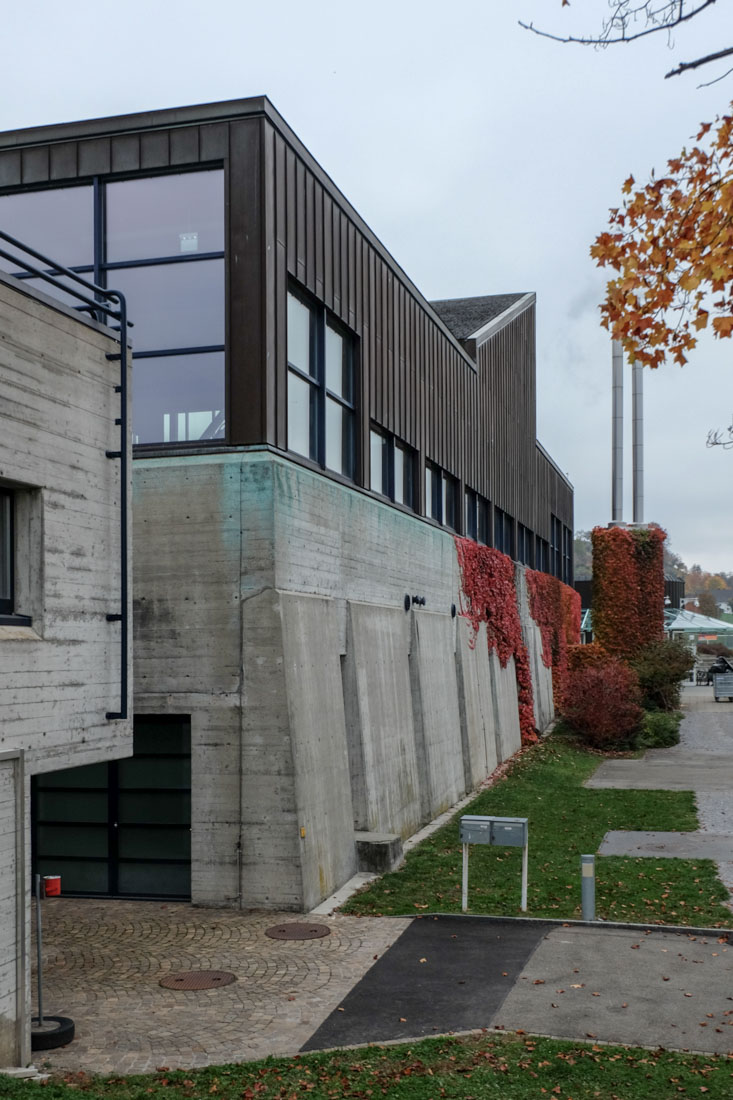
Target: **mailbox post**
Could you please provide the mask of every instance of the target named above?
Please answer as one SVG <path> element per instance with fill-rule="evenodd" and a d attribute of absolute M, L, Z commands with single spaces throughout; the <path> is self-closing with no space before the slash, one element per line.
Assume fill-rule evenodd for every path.
<path fill-rule="evenodd" d="M 463 815 L 460 821 L 460 836 L 463 852 L 462 911 L 466 911 L 468 907 L 468 879 L 469 845 L 474 844 L 483 844 L 507 847 L 523 847 L 521 897 L 521 911 L 527 911 L 528 857 L 528 819 L 477 815 Z"/>

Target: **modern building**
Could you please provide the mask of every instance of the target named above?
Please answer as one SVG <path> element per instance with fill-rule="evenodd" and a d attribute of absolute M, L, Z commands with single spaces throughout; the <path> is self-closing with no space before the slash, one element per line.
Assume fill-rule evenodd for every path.
<path fill-rule="evenodd" d="M 30 820 L 30 778 L 45 791 L 39 798 L 39 813 L 54 820 L 60 778 L 74 765 L 83 765 L 86 772 L 107 767 L 106 761 L 132 753 L 131 700 L 127 672 L 130 660 L 127 624 L 131 616 L 125 581 L 127 556 L 129 440 L 124 441 L 124 383 L 118 334 L 44 293 L 41 288 L 0 274 L 0 1066 L 23 1065 L 29 1060 L 30 1011 L 29 892 L 26 837 Z M 82 854 L 93 835 L 71 824 L 54 827 L 54 842 L 60 854 Z M 16 253 L 0 236 L 0 249 Z M 44 825 L 36 833 L 45 844 Z"/>
<path fill-rule="evenodd" d="M 535 298 L 527 292 L 428 303 L 265 97 L 14 132 L 0 135 L 0 225 L 102 285 L 125 292 L 133 328 L 135 754 L 131 765 L 76 771 L 35 784 L 34 853 L 38 868 L 59 871 L 79 893 L 188 898 L 201 904 L 308 909 L 348 879 L 358 866 L 354 833 L 408 834 L 454 802 L 519 745 L 514 674 L 475 642 L 462 615 L 456 534 L 495 546 L 523 564 L 572 582 L 573 493 L 570 483 L 535 439 Z M 535 693 L 538 725 L 550 717 L 548 685 Z M 60 830 L 73 823 L 80 846 L 64 850 Z M 134 848 L 122 844 L 122 817 L 136 828 Z"/>

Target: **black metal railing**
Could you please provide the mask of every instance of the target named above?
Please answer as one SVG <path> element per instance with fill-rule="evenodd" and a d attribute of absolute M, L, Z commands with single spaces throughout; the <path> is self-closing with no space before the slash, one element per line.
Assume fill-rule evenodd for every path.
<path fill-rule="evenodd" d="M 107 360 L 120 362 L 120 380 L 114 391 L 120 394 L 120 416 L 114 421 L 120 427 L 120 449 L 105 451 L 107 459 L 120 460 L 120 612 L 107 614 L 107 622 L 120 622 L 120 710 L 107 712 L 105 716 L 108 720 L 128 718 L 128 656 L 129 624 L 128 600 L 129 588 L 128 525 L 128 398 L 127 374 L 128 362 L 127 328 L 132 325 L 127 319 L 126 299 L 121 292 L 101 287 L 0 230 L 0 256 L 11 263 L 23 278 L 39 278 L 56 290 L 70 296 L 80 304 L 69 307 L 79 312 L 86 312 L 97 321 L 112 320 L 111 330 L 119 333 L 120 352 L 107 354 Z"/>

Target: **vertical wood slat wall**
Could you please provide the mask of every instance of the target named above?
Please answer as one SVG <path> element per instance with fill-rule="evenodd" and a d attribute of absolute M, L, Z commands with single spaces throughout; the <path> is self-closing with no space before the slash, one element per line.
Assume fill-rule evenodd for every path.
<path fill-rule="evenodd" d="M 375 245 L 341 196 L 262 113 L 238 119 L 0 150 L 0 188 L 72 182 L 96 174 L 176 170 L 218 163 L 224 165 L 228 211 L 227 320 L 229 441 L 234 444 L 267 443 L 286 450 L 286 296 L 289 277 L 325 304 L 358 338 L 361 375 L 360 477 L 368 485 L 368 428 L 372 420 L 415 448 L 420 456 L 419 494 L 423 507 L 425 459 L 434 461 L 541 537 L 549 540 L 551 513 L 573 528 L 573 490 L 535 443 L 535 319 L 532 305 L 478 348 L 477 361 L 473 366 L 399 270 Z"/>
<path fill-rule="evenodd" d="M 421 457 L 419 485 L 422 493 L 424 461 L 429 458 L 543 538 L 549 539 L 551 512 L 572 528 L 573 497 L 567 482 L 536 445 L 535 312 L 531 306 L 480 347 L 474 370 L 426 307 L 370 243 L 317 178 L 307 184 L 296 156 L 288 157 L 285 139 L 265 122 L 266 141 L 273 143 L 275 164 L 285 164 L 285 171 L 264 184 L 275 189 L 276 239 L 288 246 L 278 251 L 277 292 L 284 300 L 290 278 L 313 295 L 358 336 L 363 396 L 369 402 L 360 419 L 364 480 L 368 485 L 368 427 L 371 420 L 416 449 Z M 334 214 L 333 253 L 342 260 L 336 281 L 331 279 L 330 234 L 324 233 L 325 249 L 318 248 L 318 234 L 302 233 L 292 220 L 301 200 L 299 189 L 315 187 L 315 206 Z M 285 334 L 278 333 L 278 390 L 283 393 L 287 372 Z M 277 438 L 267 440 L 283 450 L 287 447 L 286 427 L 281 417 Z M 315 256 L 300 252 L 312 240 Z"/>

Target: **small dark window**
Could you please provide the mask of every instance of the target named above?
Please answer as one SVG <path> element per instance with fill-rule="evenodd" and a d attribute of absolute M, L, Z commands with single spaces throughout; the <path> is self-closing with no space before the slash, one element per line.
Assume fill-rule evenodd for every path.
<path fill-rule="evenodd" d="M 491 506 L 488 500 L 482 497 L 478 497 L 478 541 L 486 545 L 491 545 L 492 541 L 491 536 Z"/>
<path fill-rule="evenodd" d="M 490 502 L 470 488 L 466 488 L 464 501 L 465 507 L 465 525 L 464 532 L 466 536 L 486 545 L 491 545 L 490 506 Z"/>
<path fill-rule="evenodd" d="M 0 489 L 0 615 L 10 615 L 13 611 L 14 559 L 14 499 L 11 490 Z"/>
<path fill-rule="evenodd" d="M 465 504 L 465 510 L 464 534 L 469 538 L 476 540 L 478 539 L 478 501 L 476 492 L 468 487 L 465 491 L 464 506 Z"/>
<path fill-rule="evenodd" d="M 533 567 L 534 563 L 534 556 L 533 552 L 534 546 L 534 537 L 532 532 L 524 525 L 520 523 L 518 526 L 517 538 L 518 536 L 518 560 L 523 564 Z"/>
<path fill-rule="evenodd" d="M 288 449 L 312 459 L 324 467 L 354 479 L 356 464 L 355 407 L 355 357 L 353 336 L 328 316 L 324 307 L 311 304 L 290 291 L 288 297 L 287 357 L 288 361 Z"/>
<path fill-rule="evenodd" d="M 459 527 L 460 514 L 459 491 L 459 484 L 457 480 L 434 464 L 427 460 L 425 470 L 426 483 L 425 514 L 436 521 L 457 531 Z"/>
<path fill-rule="evenodd" d="M 370 432 L 370 488 L 395 502 L 414 509 L 415 505 L 415 478 L 414 474 L 416 454 L 412 448 L 396 439 L 392 434 L 373 427 Z"/>

